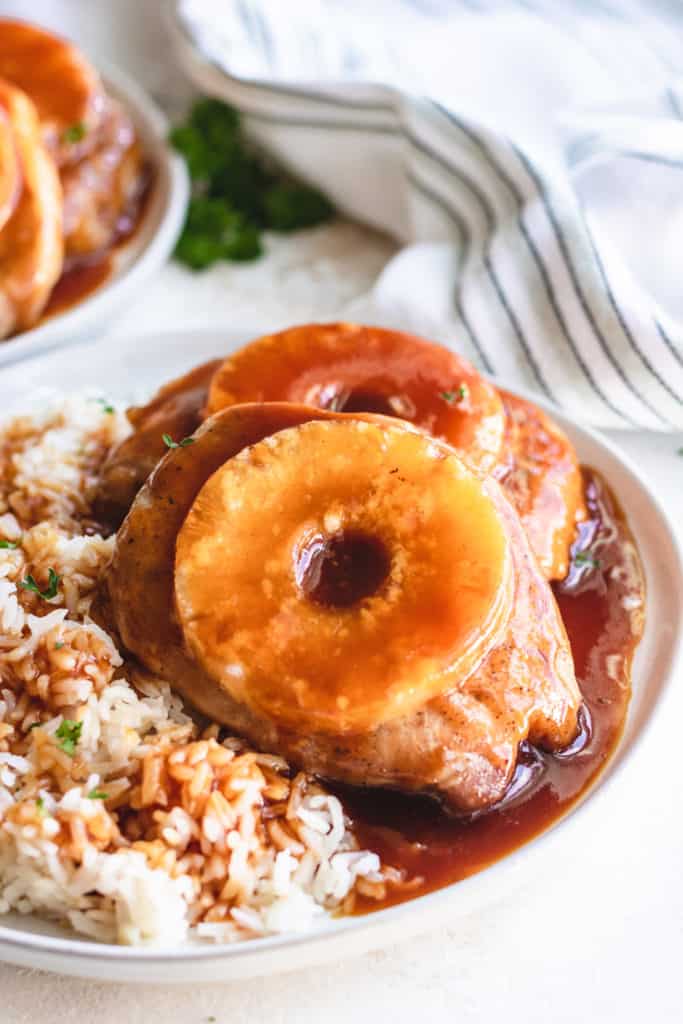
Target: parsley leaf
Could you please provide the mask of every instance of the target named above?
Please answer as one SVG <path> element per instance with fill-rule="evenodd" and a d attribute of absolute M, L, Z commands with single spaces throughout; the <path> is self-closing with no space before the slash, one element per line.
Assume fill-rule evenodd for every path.
<path fill-rule="evenodd" d="M 595 569 L 599 569 L 601 565 L 601 561 L 586 551 L 579 551 L 574 555 L 573 560 L 574 564 L 578 566 L 586 566 Z"/>
<path fill-rule="evenodd" d="M 38 812 L 41 817 L 46 814 L 46 810 L 43 796 L 42 798 L 40 795 L 36 800 L 36 808 Z"/>
<path fill-rule="evenodd" d="M 48 587 L 42 591 L 32 575 L 28 574 L 24 580 L 20 581 L 19 586 L 28 591 L 34 592 L 45 600 L 50 600 L 57 596 L 59 584 L 62 578 L 55 572 L 53 568 L 49 568 L 48 573 Z"/>
<path fill-rule="evenodd" d="M 309 186 L 292 182 L 281 182 L 270 188 L 264 195 L 263 203 L 266 226 L 272 230 L 280 232 L 290 232 L 317 225 L 330 219 L 334 211 L 333 206 L 324 194 Z"/>
<path fill-rule="evenodd" d="M 105 800 L 109 798 L 107 793 L 96 788 L 93 788 L 87 795 L 88 799 L 95 800 Z"/>
<path fill-rule="evenodd" d="M 448 391 L 441 392 L 440 397 L 449 404 L 455 404 L 466 399 L 469 394 L 469 390 L 466 384 L 461 384 L 457 389 Z"/>
<path fill-rule="evenodd" d="M 62 141 L 71 144 L 81 141 L 87 133 L 87 128 L 84 122 L 75 122 L 65 128 L 62 134 Z"/>
<path fill-rule="evenodd" d="M 83 726 L 83 723 L 67 719 L 63 720 L 56 732 L 56 737 L 60 741 L 58 745 L 61 750 L 69 756 L 73 757 L 77 743 L 79 742 Z"/>
<path fill-rule="evenodd" d="M 17 542 L 6 540 L 0 540 L 0 549 L 7 549 L 14 550 L 19 546 Z"/>
<path fill-rule="evenodd" d="M 257 258 L 263 253 L 258 229 L 247 221 L 242 213 L 238 211 L 226 200 L 220 197 L 194 196 L 190 201 L 185 226 L 175 250 L 175 257 L 194 270 L 202 270 L 218 260 L 246 261 Z"/>
<path fill-rule="evenodd" d="M 236 110 L 216 99 L 202 99 L 195 103 L 186 122 L 174 128 L 170 134 L 170 142 L 185 158 L 193 182 L 206 182 L 211 180 L 227 165 L 235 163 L 243 144 L 239 136 L 239 116 Z"/>
<path fill-rule="evenodd" d="M 55 641 L 54 649 L 56 650 L 60 650 L 65 646 L 64 642 L 58 641 L 56 643 Z"/>
<path fill-rule="evenodd" d="M 99 397 L 91 399 L 96 402 L 102 406 L 103 413 L 108 414 L 113 414 L 115 411 L 115 409 L 106 399 Z"/>
<path fill-rule="evenodd" d="M 167 433 L 162 434 L 162 439 L 166 447 L 170 449 L 184 448 L 194 443 L 194 437 L 187 437 L 176 443 Z"/>

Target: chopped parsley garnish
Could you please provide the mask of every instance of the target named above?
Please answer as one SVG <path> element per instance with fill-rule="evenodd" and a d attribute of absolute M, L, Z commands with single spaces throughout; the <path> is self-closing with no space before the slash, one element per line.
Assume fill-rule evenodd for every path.
<path fill-rule="evenodd" d="M 51 600 L 57 596 L 59 584 L 62 578 L 55 572 L 53 568 L 49 568 L 48 573 L 48 587 L 42 591 L 32 575 L 28 574 L 18 585 L 28 591 L 34 592 L 44 600 Z"/>
<path fill-rule="evenodd" d="M 39 721 L 33 723 L 29 726 L 28 731 L 30 732 L 35 729 L 40 727 L 43 723 Z"/>
<path fill-rule="evenodd" d="M 469 391 L 466 384 L 462 384 L 456 390 L 445 391 L 440 393 L 440 397 L 449 404 L 455 404 L 466 399 L 468 397 Z"/>
<path fill-rule="evenodd" d="M 600 560 L 594 557 L 590 552 L 584 551 L 579 551 L 573 556 L 573 561 L 576 566 L 586 566 L 590 568 L 599 569 L 601 565 Z"/>
<path fill-rule="evenodd" d="M 56 732 L 56 737 L 60 741 L 58 745 L 61 750 L 69 756 L 73 757 L 76 746 L 80 739 L 83 723 L 67 719 L 63 720 Z"/>
<path fill-rule="evenodd" d="M 46 814 L 46 810 L 44 801 L 43 797 L 39 796 L 36 800 L 36 808 L 38 812 L 41 817 Z"/>
<path fill-rule="evenodd" d="M 194 443 L 194 438 L 190 437 L 186 437 L 179 442 L 175 442 L 167 433 L 162 434 L 162 439 L 166 447 L 170 449 L 183 448 L 188 446 Z"/>
<path fill-rule="evenodd" d="M 56 650 L 60 650 L 65 646 L 64 642 L 58 641 L 57 641 L 54 646 L 55 651 Z"/>
<path fill-rule="evenodd" d="M 105 800 L 109 798 L 107 793 L 96 788 L 93 788 L 88 794 L 88 799 L 95 800 Z"/>
<path fill-rule="evenodd" d="M 0 540 L 0 549 L 5 549 L 14 550 L 19 546 L 17 542 L 6 540 Z"/>
<path fill-rule="evenodd" d="M 192 180 L 193 189 L 184 227 L 174 254 L 176 259 L 195 270 L 201 270 L 220 260 L 242 261 L 257 259 L 263 252 L 261 234 L 263 230 L 288 232 L 318 224 L 331 218 L 334 212 L 331 203 L 319 190 L 296 181 L 258 153 L 243 136 L 238 112 L 217 99 L 201 99 L 193 106 L 186 120 L 171 131 L 170 142 L 184 157 Z"/>
<path fill-rule="evenodd" d="M 115 409 L 106 399 L 99 397 L 91 399 L 101 405 L 102 411 L 106 414 L 111 414 L 115 413 Z"/>
<path fill-rule="evenodd" d="M 84 122 L 75 122 L 65 128 L 62 134 L 62 140 L 66 143 L 75 143 L 81 141 L 87 133 L 87 128 Z"/>
<path fill-rule="evenodd" d="M 263 253 L 258 229 L 247 222 L 243 216 L 222 199 L 202 195 L 191 198 L 189 205 L 185 225 L 174 254 L 176 259 L 195 270 L 201 270 L 220 260 L 245 261 L 257 258 Z"/>

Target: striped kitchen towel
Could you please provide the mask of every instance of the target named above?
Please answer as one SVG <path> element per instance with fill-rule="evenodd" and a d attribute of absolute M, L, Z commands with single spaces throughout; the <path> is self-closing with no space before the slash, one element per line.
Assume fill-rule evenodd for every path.
<path fill-rule="evenodd" d="M 182 59 L 198 87 L 241 108 L 251 133 L 296 172 L 322 187 L 346 213 L 392 234 L 404 247 L 383 271 L 371 295 L 343 313 L 346 317 L 420 330 L 456 348 L 510 387 L 533 388 L 579 417 L 605 427 L 683 429 L 683 290 L 679 283 L 683 237 L 683 14 L 681 5 L 630 0 L 541 2 L 468 0 L 178 0 L 170 25 Z"/>

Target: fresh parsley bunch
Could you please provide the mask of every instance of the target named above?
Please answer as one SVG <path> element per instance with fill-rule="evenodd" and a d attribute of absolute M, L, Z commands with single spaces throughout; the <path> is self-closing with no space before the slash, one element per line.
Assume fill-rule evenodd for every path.
<path fill-rule="evenodd" d="M 293 180 L 283 172 L 271 166 L 247 144 L 241 131 L 239 115 L 233 108 L 216 99 L 202 99 L 195 104 L 186 121 L 172 130 L 170 142 L 185 158 L 193 185 L 193 190 L 183 231 L 176 248 L 175 257 L 193 269 L 202 269 L 221 259 L 239 261 L 257 259 L 262 253 L 261 231 L 268 230 L 288 232 L 316 225 L 329 219 L 334 211 L 328 199 L 318 190 Z"/>

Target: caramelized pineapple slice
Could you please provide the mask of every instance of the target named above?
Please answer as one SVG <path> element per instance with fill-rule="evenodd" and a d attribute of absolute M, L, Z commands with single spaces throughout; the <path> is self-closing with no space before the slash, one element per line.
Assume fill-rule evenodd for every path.
<path fill-rule="evenodd" d="M 21 89 L 32 101 L 36 108 L 44 140 L 60 166 L 75 162 L 93 148 L 105 105 L 104 90 L 97 71 L 71 43 L 38 26 L 10 19 L 0 19 L 0 77 Z"/>
<path fill-rule="evenodd" d="M 241 452 L 217 470 L 199 492 L 177 537 L 174 585 L 177 611 L 186 642 L 207 673 L 234 698 L 292 728 L 340 733 L 367 730 L 409 712 L 444 690 L 446 674 L 464 678 L 501 637 L 510 615 L 512 588 L 511 558 L 504 525 L 484 482 L 449 449 L 423 433 L 400 424 L 346 420 L 311 422 L 278 433 Z"/>
<path fill-rule="evenodd" d="M 503 406 L 495 388 L 461 357 L 443 347 L 403 332 L 348 323 L 307 324 L 257 339 L 227 358 L 212 380 L 208 403 L 209 414 L 237 403 L 263 401 L 299 402 L 336 411 L 378 413 L 404 419 L 448 442 L 477 469 L 488 473 L 499 459 L 504 430 Z"/>
<path fill-rule="evenodd" d="M 0 232 L 14 211 L 21 191 L 21 168 L 19 162 L 10 121 L 8 116 L 2 107 L 0 107 Z"/>
<path fill-rule="evenodd" d="M 7 113 L 22 168 L 21 191 L 12 214 L 0 232 L 0 338 L 32 326 L 41 315 L 53 287 L 61 273 L 63 261 L 62 218 L 62 192 L 56 168 L 42 141 L 40 126 L 33 104 L 20 90 L 0 79 L 0 107 Z"/>
<path fill-rule="evenodd" d="M 283 403 L 271 403 L 267 405 L 244 405 L 227 410 L 207 420 L 195 434 L 191 445 L 166 451 L 136 497 L 118 533 L 113 561 L 106 578 L 102 604 L 104 618 L 118 633 L 124 646 L 152 672 L 172 682 L 173 686 L 201 711 L 219 721 L 231 722 L 237 730 L 240 724 L 239 708 L 188 654 L 175 614 L 173 591 L 175 546 L 178 533 L 197 495 L 209 477 L 227 461 L 245 448 L 276 432 L 316 418 L 336 418 L 336 414 L 315 411 L 307 407 Z M 158 413 L 164 413 L 166 394 L 158 395 Z M 137 422 L 134 410 L 130 417 Z"/>

